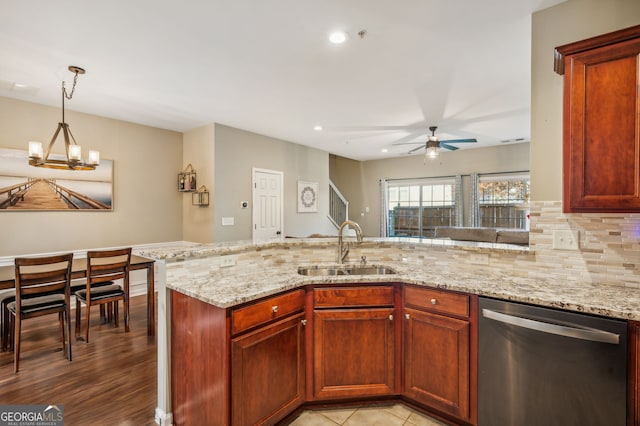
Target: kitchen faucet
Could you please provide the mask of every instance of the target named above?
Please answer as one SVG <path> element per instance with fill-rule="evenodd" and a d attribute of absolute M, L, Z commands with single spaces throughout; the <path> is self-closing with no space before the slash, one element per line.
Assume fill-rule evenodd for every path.
<path fill-rule="evenodd" d="M 350 220 L 345 220 L 341 225 L 338 232 L 338 242 L 337 263 L 342 264 L 344 260 L 347 256 L 349 252 L 349 243 L 343 244 L 343 229 L 348 225 L 352 226 L 356 230 L 356 235 L 357 243 L 362 243 L 362 232 L 361 228 L 358 223 Z"/>

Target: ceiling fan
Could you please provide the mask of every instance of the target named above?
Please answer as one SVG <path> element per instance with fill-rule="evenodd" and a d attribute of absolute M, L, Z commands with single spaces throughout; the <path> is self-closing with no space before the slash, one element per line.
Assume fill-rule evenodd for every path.
<path fill-rule="evenodd" d="M 426 149 L 426 155 L 431 158 L 437 157 L 439 153 L 439 148 L 443 148 L 449 150 L 457 150 L 458 147 L 450 145 L 452 143 L 476 143 L 477 139 L 473 138 L 465 139 L 439 140 L 435 134 L 437 126 L 430 126 L 429 129 L 431 133 L 426 142 L 409 142 L 395 143 L 392 145 L 420 144 L 423 145 L 409 151 L 408 155 L 422 149 Z"/>

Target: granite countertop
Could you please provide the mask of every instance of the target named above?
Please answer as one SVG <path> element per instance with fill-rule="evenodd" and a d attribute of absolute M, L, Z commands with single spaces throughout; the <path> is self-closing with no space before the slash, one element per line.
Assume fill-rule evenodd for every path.
<path fill-rule="evenodd" d="M 398 282 L 475 294 L 509 300 L 622 319 L 640 320 L 640 293 L 637 289 L 578 282 L 559 282 L 551 278 L 547 280 L 516 276 L 504 270 L 486 271 L 479 273 L 467 272 L 433 265 L 427 268 L 423 265 L 400 261 L 370 262 L 370 266 L 392 267 L 397 273 L 392 275 L 328 276 L 307 276 L 298 274 L 298 267 L 303 266 L 315 267 L 329 264 L 307 262 L 274 264 L 239 264 L 234 266 L 205 269 L 201 267 L 203 259 L 192 259 L 188 256 L 180 261 L 167 264 L 167 287 L 221 308 L 227 308 L 284 291 L 312 284 L 337 284 Z"/>

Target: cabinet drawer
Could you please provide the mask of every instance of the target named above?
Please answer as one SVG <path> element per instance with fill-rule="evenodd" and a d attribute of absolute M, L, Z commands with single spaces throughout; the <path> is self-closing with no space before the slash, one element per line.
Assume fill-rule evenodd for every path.
<path fill-rule="evenodd" d="M 394 306 L 394 290 L 393 286 L 356 286 L 358 287 L 318 288 L 314 289 L 314 306 L 317 308 L 340 307 L 379 306 Z"/>
<path fill-rule="evenodd" d="M 231 321 L 232 324 L 231 329 L 232 334 L 236 334 L 251 328 L 288 315 L 303 310 L 305 302 L 304 289 L 296 290 L 280 295 L 237 309 L 233 310 Z"/>
<path fill-rule="evenodd" d="M 405 305 L 412 306 L 426 310 L 439 313 L 453 315 L 461 317 L 469 317 L 469 296 L 435 289 L 421 288 L 410 286 L 405 286 Z"/>

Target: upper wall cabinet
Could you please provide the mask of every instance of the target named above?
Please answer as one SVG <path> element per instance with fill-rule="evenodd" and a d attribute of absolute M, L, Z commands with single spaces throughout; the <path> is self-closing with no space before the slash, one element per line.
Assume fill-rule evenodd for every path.
<path fill-rule="evenodd" d="M 555 71 L 564 76 L 563 147 L 563 209 L 564 213 L 583 212 L 640 212 L 640 25 L 559 47 L 555 50 Z"/>

